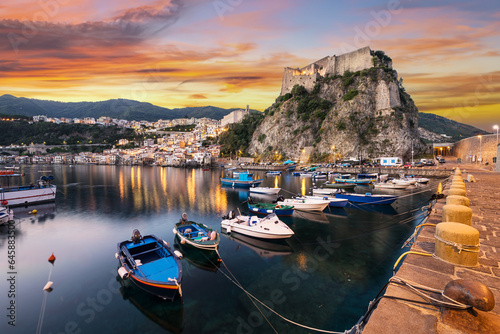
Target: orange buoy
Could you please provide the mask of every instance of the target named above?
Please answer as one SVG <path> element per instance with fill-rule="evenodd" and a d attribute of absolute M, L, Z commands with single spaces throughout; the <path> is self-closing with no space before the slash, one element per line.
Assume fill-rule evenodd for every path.
<path fill-rule="evenodd" d="M 52 254 L 48 259 L 49 262 L 53 264 L 54 263 L 56 258 L 55 257 L 53 252 Z"/>

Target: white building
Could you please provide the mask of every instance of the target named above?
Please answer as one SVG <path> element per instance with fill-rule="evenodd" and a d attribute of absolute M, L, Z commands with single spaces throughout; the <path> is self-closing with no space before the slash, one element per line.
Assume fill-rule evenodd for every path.
<path fill-rule="evenodd" d="M 240 109 L 241 110 L 236 110 L 225 116 L 221 121 L 221 126 L 224 127 L 230 124 L 236 123 L 241 121 L 245 116 L 249 114 L 249 107 L 248 104 L 246 110 Z"/>

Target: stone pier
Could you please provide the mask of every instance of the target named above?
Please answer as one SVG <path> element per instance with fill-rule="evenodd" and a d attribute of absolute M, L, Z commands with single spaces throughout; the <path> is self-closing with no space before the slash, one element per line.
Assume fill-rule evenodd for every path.
<path fill-rule="evenodd" d="M 478 281 L 488 286 L 494 296 L 497 305 L 490 311 L 486 312 L 475 309 L 459 310 L 418 303 L 426 300 L 409 290 L 390 283 L 384 296 L 394 296 L 411 300 L 407 301 L 383 298 L 373 312 L 364 329 L 362 334 L 397 333 L 427 333 L 451 334 L 474 333 L 500 333 L 500 191 L 500 173 L 491 171 L 488 167 L 479 168 L 477 165 L 459 164 L 464 181 L 471 173 L 477 182 L 464 182 L 472 211 L 472 227 L 479 231 L 479 257 L 477 266 L 468 267 L 451 264 L 434 257 L 408 254 L 395 276 L 411 283 L 441 290 L 451 281 L 459 279 Z M 435 226 L 424 226 L 411 249 L 412 251 L 433 254 L 435 249 Z M 442 222 L 442 209 L 446 202 L 445 198 L 437 201 L 427 222 L 437 224 Z M 445 188 L 444 193 L 451 186 L 451 178 Z"/>

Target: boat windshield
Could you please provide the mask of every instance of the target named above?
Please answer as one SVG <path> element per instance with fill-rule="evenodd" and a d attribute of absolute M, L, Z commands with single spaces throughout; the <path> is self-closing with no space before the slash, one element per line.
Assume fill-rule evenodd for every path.
<path fill-rule="evenodd" d="M 263 220 L 273 220 L 277 219 L 277 217 L 276 213 L 271 213 L 273 214 L 270 214 L 263 218 Z"/>

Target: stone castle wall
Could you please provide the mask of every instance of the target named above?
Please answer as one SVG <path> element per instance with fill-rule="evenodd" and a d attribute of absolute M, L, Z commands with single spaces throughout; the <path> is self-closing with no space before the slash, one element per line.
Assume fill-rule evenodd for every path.
<path fill-rule="evenodd" d="M 326 76 L 327 74 L 334 75 L 343 75 L 346 70 L 354 72 L 372 67 L 372 55 L 369 47 L 365 47 L 339 56 L 328 56 L 321 59 L 302 68 L 285 68 L 282 83 L 281 95 L 291 92 L 292 88 L 297 84 L 302 85 L 309 91 L 313 89 L 317 79 Z"/>

